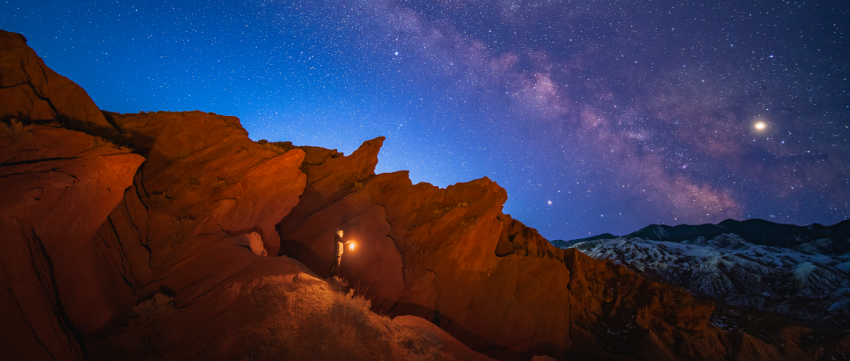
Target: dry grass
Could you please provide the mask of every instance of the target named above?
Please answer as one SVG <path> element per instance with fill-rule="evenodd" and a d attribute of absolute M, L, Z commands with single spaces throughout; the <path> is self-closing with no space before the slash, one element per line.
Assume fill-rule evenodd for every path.
<path fill-rule="evenodd" d="M 157 292 L 151 297 L 141 302 L 133 308 L 133 314 L 142 320 L 150 322 L 157 320 L 161 317 L 169 314 L 174 311 L 173 302 L 173 298 L 167 295 Z"/>
<path fill-rule="evenodd" d="M 168 196 L 166 192 L 152 192 L 147 198 L 146 206 L 150 209 L 161 210 L 165 209 L 171 205 L 172 201 Z"/>
<path fill-rule="evenodd" d="M 146 299 L 142 301 L 133 308 L 133 317 L 141 322 L 135 324 L 134 328 L 138 331 L 141 338 L 141 349 L 137 351 L 136 359 L 153 359 L 157 360 L 169 358 L 175 349 L 173 342 L 166 338 L 162 332 L 162 321 L 173 314 L 175 310 L 172 297 L 158 291 Z"/>
<path fill-rule="evenodd" d="M 94 149 L 107 148 L 116 149 L 123 152 L 130 152 L 133 150 L 126 146 L 121 145 L 117 145 L 112 141 L 108 139 L 94 136 L 93 141 L 92 148 Z"/>
<path fill-rule="evenodd" d="M 395 325 L 388 317 L 377 315 L 370 310 L 371 301 L 363 289 L 351 288 L 346 280 L 338 277 L 332 278 L 326 282 L 304 274 L 297 274 L 289 282 L 268 285 L 254 290 L 251 295 L 251 303 L 258 314 L 262 314 L 263 322 L 253 322 L 238 330 L 233 330 L 221 343 L 220 358 L 229 359 L 237 358 L 261 361 L 282 359 L 303 360 L 377 360 L 406 359 L 421 360 L 432 359 L 432 351 L 438 349 L 439 340 L 422 341 L 418 331 Z"/>
<path fill-rule="evenodd" d="M 440 360 L 440 353 L 443 349 L 443 344 L 435 334 L 426 330 L 404 329 L 400 329 L 398 334 L 399 338 L 399 344 L 409 352 L 408 360 L 418 361 L 433 360 Z"/>
<path fill-rule="evenodd" d="M 461 208 L 466 207 L 468 206 L 467 202 L 461 202 L 456 205 L 451 205 L 440 208 L 435 209 L 433 212 L 434 215 L 439 216 L 440 216 L 447 213 L 456 208 Z"/>
<path fill-rule="evenodd" d="M 214 319 L 200 325 L 197 333 L 191 334 L 204 344 L 199 354 L 185 353 L 191 343 L 176 339 L 164 328 L 181 320 L 185 311 L 197 318 L 199 308 L 189 306 L 175 310 L 172 300 L 165 291 L 158 292 L 138 304 L 133 310 L 133 319 L 127 327 L 127 336 L 132 342 L 117 342 L 113 336 L 99 340 L 111 348 L 109 353 L 91 359 L 126 359 L 131 360 L 185 359 L 189 357 L 201 359 L 253 361 L 282 360 L 445 360 L 468 359 L 467 355 L 450 352 L 435 332 L 397 323 L 387 317 L 375 314 L 370 310 L 371 300 L 359 287 L 351 288 L 345 279 L 333 278 L 326 282 L 306 273 L 295 273 L 292 277 L 275 276 L 256 280 L 252 286 L 243 284 L 239 298 L 226 309 L 217 311 Z"/>
<path fill-rule="evenodd" d="M 31 136 L 32 125 L 23 125 L 17 118 L 11 118 L 9 124 L 7 124 L 4 122 L 0 122 L 0 137 L 13 143 L 21 140 L 27 137 Z"/>
<path fill-rule="evenodd" d="M 215 189 L 217 189 L 227 184 L 225 178 L 217 177 L 215 179 L 211 181 L 211 186 Z"/>
<path fill-rule="evenodd" d="M 367 319 L 373 314 L 370 310 L 371 304 L 371 300 L 365 296 L 365 292 L 350 289 L 347 293 L 342 293 L 334 292 L 333 304 L 331 310 L 331 319 L 338 322 L 345 322 L 349 321 L 358 326 L 363 326 Z"/>
<path fill-rule="evenodd" d="M 273 151 L 279 154 L 282 154 L 289 150 L 295 148 L 291 142 L 269 142 L 264 139 L 257 141 L 257 142 L 263 149 Z"/>
<path fill-rule="evenodd" d="M 173 220 L 172 227 L 174 234 L 175 239 L 179 242 L 190 235 L 194 227 L 194 218 L 190 217 L 175 217 Z"/>

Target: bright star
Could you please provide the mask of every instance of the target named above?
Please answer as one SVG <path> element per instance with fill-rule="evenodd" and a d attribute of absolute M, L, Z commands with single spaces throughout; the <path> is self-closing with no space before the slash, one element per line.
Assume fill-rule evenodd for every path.
<path fill-rule="evenodd" d="M 550 199 L 549 201 L 548 199 L 547 204 L 551 206 L 552 205 L 552 201 Z"/>
<path fill-rule="evenodd" d="M 758 121 L 754 126 L 756 130 L 763 130 L 768 126 L 762 121 Z"/>

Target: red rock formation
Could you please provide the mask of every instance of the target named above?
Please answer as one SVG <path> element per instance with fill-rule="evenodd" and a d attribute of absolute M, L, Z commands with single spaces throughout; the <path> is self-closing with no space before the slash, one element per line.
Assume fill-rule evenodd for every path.
<path fill-rule="evenodd" d="M 160 112 L 124 115 L 109 113 L 111 120 L 120 129 L 123 141 L 132 143 L 146 159 L 124 197 L 95 236 L 95 243 L 100 245 L 101 263 L 125 285 L 114 290 L 109 303 L 115 317 L 126 315 L 138 295 L 165 285 L 178 292 L 178 300 L 191 299 L 244 267 L 251 259 L 227 259 L 228 254 L 199 256 L 220 243 L 232 248 L 237 247 L 249 233 L 258 236 L 262 242 L 245 248 L 276 254 L 280 244 L 274 226 L 296 204 L 304 186 L 305 177 L 298 168 L 304 156 L 301 150 L 284 151 L 278 148 L 260 145 L 250 140 L 236 118 L 196 112 L 180 113 Z M 93 331 L 107 323 L 103 321 L 86 331 Z"/>
<path fill-rule="evenodd" d="M 12 117 L 21 119 L 50 121 L 57 120 L 64 123 L 71 128 L 101 135 L 113 135 L 115 131 L 106 120 L 100 110 L 81 87 L 47 67 L 44 63 L 26 43 L 26 39 L 21 35 L 0 30 L 0 100 L 0 120 Z"/>
<path fill-rule="evenodd" d="M 0 229 L 3 235 L 3 250 L 0 254 L 0 310 L 0 328 L 4 357 L 11 359 L 78 359 L 82 357 L 80 328 L 85 328 L 89 321 L 103 319 L 108 311 L 96 302 L 108 289 L 100 288 L 97 282 L 101 278 L 95 265 L 96 257 L 90 239 L 123 196 L 143 158 L 115 147 L 98 138 L 65 129 L 35 125 L 19 139 L 0 147 Z"/>
<path fill-rule="evenodd" d="M 649 281 L 614 263 L 594 260 L 576 251 L 556 249 L 536 232 L 500 212 L 506 197 L 504 190 L 486 178 L 441 189 L 424 183 L 412 185 L 405 172 L 375 175 L 373 171 L 382 137 L 368 142 L 349 157 L 330 151 L 303 146 L 311 162 L 301 165 L 308 183 L 300 202 L 278 226 L 282 241 L 282 253 L 300 260 L 321 275 L 329 268 L 333 231 L 341 228 L 361 242 L 357 251 L 344 254 L 341 275 L 368 288 L 375 301 L 375 309 L 395 315 L 416 315 L 434 322 L 466 345 L 500 359 L 524 359 L 543 354 L 560 359 L 661 360 L 695 359 L 720 360 L 755 349 L 760 358 L 772 356 L 771 346 L 746 334 L 742 343 L 707 322 L 715 306 L 710 302 L 698 300 L 682 289 Z"/>

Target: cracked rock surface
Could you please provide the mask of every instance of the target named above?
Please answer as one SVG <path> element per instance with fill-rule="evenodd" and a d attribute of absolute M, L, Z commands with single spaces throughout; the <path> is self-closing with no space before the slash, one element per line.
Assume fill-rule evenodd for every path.
<path fill-rule="evenodd" d="M 104 292 L 100 270 L 96 265 L 96 245 L 91 244 L 91 238 L 123 196 L 143 158 L 112 146 L 96 146 L 95 137 L 71 130 L 35 125 L 21 140 L 0 148 L 0 228 L 2 232 L 3 250 L 0 254 L 0 283 L 4 291 L 0 296 L 2 341 L 14 347 L 3 348 L 10 359 L 79 359 L 82 355 L 82 329 L 109 317 L 108 310 L 89 303 L 93 295 Z"/>
<path fill-rule="evenodd" d="M 56 120 L 64 123 L 71 128 L 101 135 L 115 135 L 115 130 L 107 121 L 99 109 L 84 90 L 80 86 L 49 68 L 26 43 L 26 39 L 22 35 L 0 30 L 0 100 L 0 119 L 12 117 L 37 121 Z"/>

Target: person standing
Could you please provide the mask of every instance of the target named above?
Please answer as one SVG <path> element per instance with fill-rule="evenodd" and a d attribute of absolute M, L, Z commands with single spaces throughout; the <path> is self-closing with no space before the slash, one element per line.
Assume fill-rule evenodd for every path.
<path fill-rule="evenodd" d="M 344 231 L 339 229 L 334 237 L 334 249 L 332 263 L 329 277 L 337 276 L 338 270 L 341 263 L 341 259 L 346 245 L 352 241 L 344 241 L 342 237 L 343 237 Z"/>

